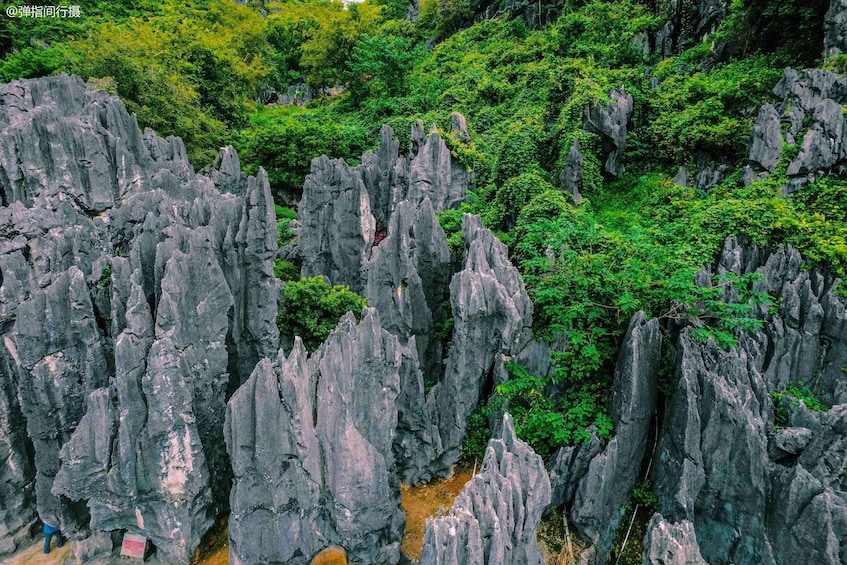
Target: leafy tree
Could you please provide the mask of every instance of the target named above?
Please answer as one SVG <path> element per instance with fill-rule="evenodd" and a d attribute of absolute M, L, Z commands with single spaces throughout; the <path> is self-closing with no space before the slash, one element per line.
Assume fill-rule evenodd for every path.
<path fill-rule="evenodd" d="M 347 64 L 346 81 L 353 99 L 358 102 L 371 98 L 378 98 L 384 96 L 398 96 L 404 93 L 407 87 L 407 75 L 417 59 L 421 58 L 423 51 L 422 46 L 415 47 L 412 38 L 382 34 L 372 36 L 365 34 L 357 43 Z"/>
<path fill-rule="evenodd" d="M 363 308 L 367 306 L 367 299 L 358 295 L 342 285 L 330 286 L 319 276 L 286 283 L 281 292 L 280 311 L 277 317 L 277 324 L 282 335 L 300 336 L 306 348 L 310 351 L 316 350 L 335 328 L 343 315 L 348 312 L 353 312 L 358 321 Z"/>
<path fill-rule="evenodd" d="M 370 4 L 367 0 L 361 3 L 349 3 L 346 8 L 339 0 L 326 3 L 317 3 L 312 7 L 317 25 L 310 26 L 305 30 L 306 41 L 302 43 L 300 63 L 306 73 L 307 82 L 314 87 L 332 87 L 343 83 L 346 67 L 346 63 L 359 39 L 365 34 L 373 32 L 380 20 L 381 6 Z"/>
<path fill-rule="evenodd" d="M 264 108 L 253 116 L 251 127 L 243 132 L 239 150 L 247 163 L 259 163 L 267 169 L 272 189 L 278 194 L 282 192 L 297 194 L 301 191 L 305 177 L 309 173 L 311 160 L 325 154 L 332 158 L 359 156 L 373 143 L 374 137 L 352 116 L 340 116 L 327 109 L 310 110 L 297 107 Z"/>
<path fill-rule="evenodd" d="M 69 70 L 88 78 L 112 77 L 129 110 L 137 114 L 141 125 L 151 127 L 161 135 L 177 135 L 182 137 L 195 164 L 205 163 L 213 159 L 221 145 L 225 145 L 227 128 L 246 119 L 246 105 L 257 84 L 270 71 L 264 59 L 264 20 L 258 13 L 231 0 L 215 0 L 203 11 L 195 6 L 168 2 L 163 5 L 160 13 L 147 19 L 133 18 L 117 22 L 107 21 L 91 28 L 87 36 L 71 41 L 67 46 Z"/>
<path fill-rule="evenodd" d="M 553 192 L 555 189 L 537 173 L 524 173 L 507 181 L 495 193 L 494 199 L 486 211 L 485 216 L 486 225 L 496 226 L 504 230 L 511 230 L 515 225 L 519 214 L 537 195 Z"/>

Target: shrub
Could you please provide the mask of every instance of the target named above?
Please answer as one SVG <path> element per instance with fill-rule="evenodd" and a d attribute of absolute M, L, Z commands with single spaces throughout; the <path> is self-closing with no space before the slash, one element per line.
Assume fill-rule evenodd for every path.
<path fill-rule="evenodd" d="M 472 413 L 468 420 L 465 436 L 462 443 L 462 457 L 469 465 L 471 461 L 482 461 L 484 457 L 486 447 L 491 435 L 488 420 L 491 412 L 485 403 L 480 403 Z"/>
<path fill-rule="evenodd" d="M 496 387 L 496 396 L 490 401 L 487 411 L 500 410 L 508 400 L 508 410 L 514 418 L 516 434 L 525 441 L 545 460 L 552 456 L 556 449 L 562 445 L 589 441 L 591 435 L 589 430 L 592 426 L 600 437 L 610 438 L 613 424 L 603 405 L 601 390 L 590 387 L 570 387 L 558 405 L 545 392 L 545 388 L 551 384 L 547 379 L 531 375 L 523 366 L 510 361 L 506 366 L 511 375 L 511 379 Z"/>
<path fill-rule="evenodd" d="M 293 241 L 295 237 L 289 226 L 292 221 L 298 217 L 294 210 L 277 205 L 276 204 L 275 209 L 277 220 L 278 245 L 282 247 Z"/>
<path fill-rule="evenodd" d="M 462 221 L 463 211 L 448 209 L 437 213 L 437 218 L 441 227 L 444 231 L 447 238 L 448 247 L 453 258 L 458 260 L 463 256 L 466 243 L 462 230 Z"/>
<path fill-rule="evenodd" d="M 536 173 L 524 173 L 517 177 L 510 178 L 496 191 L 494 199 L 488 207 L 484 216 L 486 225 L 495 229 L 511 230 L 515 225 L 519 214 L 536 196 L 546 193 L 551 193 L 555 190 L 546 180 Z"/>
<path fill-rule="evenodd" d="M 313 110 L 297 107 L 276 107 L 263 109 L 253 115 L 251 127 L 243 133 L 238 153 L 244 155 L 244 161 L 254 168 L 259 164 L 266 168 L 271 186 L 275 193 L 283 192 L 297 194 L 301 192 L 306 175 L 310 172 L 311 160 L 324 154 L 332 158 L 358 157 L 372 144 L 373 137 L 355 116 L 337 114 L 331 108 L 325 107 Z"/>
<path fill-rule="evenodd" d="M 367 300 L 353 292 L 347 286 L 337 285 L 332 287 L 319 276 L 290 282 L 281 289 L 280 311 L 277 317 L 277 324 L 281 334 L 299 336 L 309 352 L 316 350 L 335 328 L 343 315 L 351 311 L 359 321 L 363 307 L 367 307 Z"/>
<path fill-rule="evenodd" d="M 102 267 L 101 275 L 96 284 L 96 286 L 103 289 L 107 289 L 110 287 L 112 280 L 112 270 L 111 265 L 107 263 Z"/>
<path fill-rule="evenodd" d="M 300 270 L 291 262 L 279 259 L 275 259 L 274 266 L 274 277 L 283 281 L 295 281 L 300 279 Z"/>

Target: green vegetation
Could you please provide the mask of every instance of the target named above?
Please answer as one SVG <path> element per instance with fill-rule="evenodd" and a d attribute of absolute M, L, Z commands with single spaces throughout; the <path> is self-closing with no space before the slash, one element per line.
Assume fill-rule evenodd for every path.
<path fill-rule="evenodd" d="M 259 108 L 241 133 L 239 151 L 246 162 L 254 165 L 246 167 L 249 172 L 255 172 L 257 162 L 267 169 L 271 185 L 274 190 L 298 193 L 302 188 L 304 179 L 309 172 L 312 158 L 325 154 L 334 159 L 354 155 L 359 156 L 373 143 L 373 137 L 357 118 L 341 117 L 326 108 L 305 109 L 295 106 Z"/>
<path fill-rule="evenodd" d="M 789 199 L 780 196 L 791 154 L 787 150 L 772 177 L 744 187 L 739 177 L 757 108 L 767 101 L 785 66 L 813 66 L 819 57 L 825 0 L 731 0 L 728 19 L 707 39 L 663 60 L 642 50 L 644 36 L 665 24 L 653 1 L 560 0 L 557 21 L 535 31 L 520 20 L 503 17 L 472 24 L 469 0 L 421 0 L 419 21 L 405 22 L 406 1 L 371 0 L 348 7 L 326 0 L 239 5 L 231 0 L 98 1 L 86 5 L 81 20 L 0 20 L 0 81 L 69 71 L 94 80 L 91 86 L 119 94 L 144 127 L 183 137 L 195 167 L 210 162 L 221 145 L 235 144 L 248 172 L 265 166 L 275 193 L 299 193 L 312 159 L 322 154 L 355 162 L 372 145 L 383 122 L 395 128 L 403 152 L 408 149 L 408 127 L 418 119 L 447 132 L 453 110 L 467 116 L 472 142 L 464 144 L 445 133 L 447 145 L 474 172 L 477 188 L 459 210 L 442 211 L 438 217 L 457 265 L 463 253 L 462 212 L 476 213 L 506 243 L 534 304 L 534 334 L 547 340 L 566 338 L 568 348 L 554 357 L 555 371 L 550 379 L 532 375 L 518 365 L 508 365 L 512 378 L 473 414 L 464 447 L 465 458 L 480 458 L 488 437 L 488 417 L 507 402 L 520 436 L 547 457 L 561 444 L 585 441 L 590 425 L 607 438 L 613 431 L 605 406 L 617 351 L 631 315 L 640 310 L 663 321 L 697 321 L 697 337 L 731 348 L 741 332 L 757 328 L 772 299 L 757 290 L 756 276 L 716 276 L 707 287 L 695 284 L 694 275 L 719 252 L 725 237 L 733 235 L 766 247 L 788 243 L 800 249 L 808 263 L 847 277 L 847 182 L 836 176 L 819 178 Z M 277 259 L 273 274 L 285 282 L 278 322 L 283 333 L 299 335 L 314 350 L 348 309 L 358 314 L 366 301 L 343 287 L 331 287 L 319 278 L 300 280 L 296 265 Z M 603 173 L 604 140 L 581 129 L 585 104 L 606 103 L 611 89 L 623 89 L 633 97 L 635 110 L 627 135 L 626 173 L 614 179 Z M 732 175 L 707 192 L 674 185 L 671 175 L 704 153 L 724 158 Z M 575 140 L 583 151 L 583 204 L 575 209 L 559 188 L 559 173 Z M 266 106 L 279 93 L 306 84 L 316 96 L 307 106 Z M 279 245 L 291 243 L 294 210 L 276 207 Z M 449 342 L 452 319 L 438 327 L 440 341 Z M 729 305 L 721 299 L 731 286 L 742 299 Z M 827 64 L 837 72 L 847 68 L 843 55 Z"/>
<path fill-rule="evenodd" d="M 96 283 L 97 288 L 106 289 L 110 287 L 112 280 L 112 270 L 111 265 L 107 263 L 103 266 L 100 277 Z"/>
<path fill-rule="evenodd" d="M 280 259 L 275 259 L 274 266 L 274 276 L 283 281 L 295 281 L 300 279 L 300 270 L 293 264 L 291 262 Z"/>
<path fill-rule="evenodd" d="M 645 478 L 636 484 L 632 490 L 632 503 L 636 505 L 645 507 L 651 514 L 657 510 L 658 504 L 657 497 L 653 491 L 651 482 L 649 478 Z"/>
<path fill-rule="evenodd" d="M 491 414 L 490 409 L 487 404 L 481 403 L 474 411 L 469 418 L 466 432 L 462 446 L 462 457 L 467 464 L 473 461 L 482 461 L 484 457 L 487 444 L 491 436 L 488 419 Z"/>
<path fill-rule="evenodd" d="M 826 411 L 830 408 L 819 400 L 808 387 L 802 387 L 795 385 L 790 385 L 782 392 L 775 391 L 771 393 L 771 398 L 776 406 L 775 417 L 775 426 L 780 428 L 786 425 L 788 420 L 788 414 L 781 400 L 785 397 L 792 399 L 790 405 L 797 408 L 801 403 L 808 409 L 814 411 Z"/>
<path fill-rule="evenodd" d="M 331 286 L 324 281 L 321 276 L 288 282 L 281 290 L 280 310 L 276 320 L 281 334 L 299 336 L 308 351 L 315 351 L 336 327 L 341 317 L 348 312 L 352 312 L 360 320 L 362 309 L 367 306 L 367 300 L 353 292 L 346 286 L 341 285 Z"/>
<path fill-rule="evenodd" d="M 514 419 L 516 433 L 546 460 L 561 445 L 588 441 L 591 437 L 588 428 L 593 425 L 600 437 L 611 438 L 612 421 L 590 387 L 573 387 L 567 390 L 558 405 L 545 392 L 545 388 L 549 383 L 543 379 L 532 375 L 521 365 L 509 362 L 506 366 L 513 378 L 496 387 L 496 395 L 489 403 L 488 410 L 500 409 L 508 400 L 508 409 Z"/>
<path fill-rule="evenodd" d="M 276 205 L 275 208 L 275 213 L 277 220 L 278 245 L 282 247 L 288 244 L 295 238 L 294 234 L 289 227 L 292 221 L 297 218 L 297 213 L 292 209 Z"/>

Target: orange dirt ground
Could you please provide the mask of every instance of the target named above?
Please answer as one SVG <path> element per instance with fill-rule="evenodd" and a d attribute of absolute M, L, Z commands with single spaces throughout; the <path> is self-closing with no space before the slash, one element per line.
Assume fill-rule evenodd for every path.
<path fill-rule="evenodd" d="M 415 487 L 401 486 L 401 507 L 406 513 L 406 527 L 401 549 L 410 557 L 419 559 L 423 543 L 423 536 L 426 519 L 440 513 L 447 513 L 456 497 L 473 474 L 471 468 L 457 468 L 449 479 L 439 480 L 432 483 Z M 74 561 L 70 554 L 70 544 L 66 543 L 62 548 L 53 548 L 49 555 L 42 554 L 42 538 L 38 538 L 33 545 L 1 562 L 5 565 L 67 565 Z M 225 522 L 217 525 L 213 534 L 204 541 L 204 549 L 195 565 L 227 565 L 229 549 Z M 112 563 L 130 563 L 130 561 L 121 561 L 119 557 L 114 557 Z M 160 563 L 155 557 L 147 561 L 148 565 Z"/>
<path fill-rule="evenodd" d="M 446 515 L 456 497 L 473 474 L 473 470 L 469 468 L 456 468 L 450 479 L 438 480 L 432 483 L 415 487 L 401 486 L 401 492 L 402 500 L 401 507 L 406 513 L 406 523 L 405 532 L 401 547 L 404 553 L 411 558 L 419 559 L 422 550 L 425 522 L 428 517 L 436 516 L 440 511 Z"/>

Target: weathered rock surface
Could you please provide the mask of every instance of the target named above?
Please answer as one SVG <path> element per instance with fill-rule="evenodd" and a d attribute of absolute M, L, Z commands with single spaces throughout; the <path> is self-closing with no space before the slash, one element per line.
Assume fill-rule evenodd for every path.
<path fill-rule="evenodd" d="M 619 90 L 612 90 L 609 95 L 609 101 L 604 105 L 599 102 L 592 104 L 587 104 L 584 110 L 583 127 L 586 131 L 599 135 L 602 141 L 602 160 L 604 160 L 604 171 L 610 175 L 615 176 L 621 174 L 624 170 L 621 160 L 626 148 L 626 142 L 627 126 L 634 109 L 632 95 Z"/>
<path fill-rule="evenodd" d="M 450 275 L 451 259 L 444 232 L 438 223 L 428 196 L 418 204 L 406 200 L 399 203 L 390 218 L 385 239 L 372 249 L 371 256 L 364 267 L 367 278 L 367 285 L 364 294 L 368 297 L 369 303 L 379 311 L 385 329 L 400 337 L 404 343 L 414 336 L 419 358 L 423 361 L 422 368 L 430 381 L 438 380 L 443 369 L 441 365 L 442 354 L 441 345 L 435 334 L 437 324 L 443 323 L 446 316 L 443 305 Z"/>
<path fill-rule="evenodd" d="M 571 518 L 581 534 L 594 542 L 597 559 L 603 560 L 610 551 L 616 530 L 622 516 L 621 508 L 638 480 L 642 460 L 647 452 L 650 423 L 654 415 L 656 400 L 656 378 L 658 372 L 662 340 L 658 320 L 654 318 L 648 321 L 643 313 L 638 313 L 632 319 L 618 358 L 614 379 L 610 411 L 616 432 L 603 451 L 592 459 L 585 474 L 578 483 L 571 510 Z"/>
<path fill-rule="evenodd" d="M 34 499 L 35 473 L 31 442 L 26 433 L 26 422 L 22 414 L 17 396 L 17 380 L 14 375 L 10 359 L 4 348 L 0 353 L 0 371 L 2 375 L 0 382 L 0 502 L 0 555 L 14 552 L 28 536 L 30 526 L 35 522 L 37 516 Z"/>
<path fill-rule="evenodd" d="M 592 549 L 583 557 L 592 563 L 606 563 L 622 513 L 621 509 L 638 479 L 642 461 L 647 455 L 650 425 L 654 415 L 657 394 L 656 385 L 662 342 L 658 319 L 649 320 L 639 311 L 632 319 L 620 350 L 614 374 L 613 395 L 610 401 L 610 412 L 614 426 L 614 437 L 605 444 L 594 432 L 589 442 L 560 448 L 549 468 L 553 493 L 552 502 L 557 505 L 564 505 L 569 510 L 570 518 L 582 536 L 591 541 Z"/>
<path fill-rule="evenodd" d="M 700 554 L 693 525 L 690 521 L 684 520 L 680 523 L 670 523 L 665 520 L 662 515 L 657 513 L 651 518 L 645 538 L 644 543 L 643 563 L 651 565 L 708 565 Z"/>
<path fill-rule="evenodd" d="M 783 142 L 798 149 L 796 157 L 787 164 L 786 174 L 789 180 L 784 192 L 790 193 L 825 174 L 842 171 L 847 163 L 847 139 L 842 105 L 847 103 L 847 80 L 831 72 L 818 69 L 808 69 L 801 71 L 787 68 L 773 92 L 781 101 L 776 107 L 769 105 L 763 106 L 755 123 L 748 154 L 748 163 L 743 178 L 747 184 L 772 172 L 782 156 Z M 783 137 L 782 125 L 786 125 Z"/>
<path fill-rule="evenodd" d="M 440 438 L 440 452 L 434 467 L 436 474 L 445 474 L 458 460 L 468 418 L 477 404 L 494 386 L 509 379 L 503 362 L 519 354 L 531 341 L 532 306 L 519 273 L 508 259 L 508 248 L 483 226 L 479 217 L 465 214 L 462 221 L 463 234 L 468 245 L 466 253 L 465 268 L 454 276 L 450 284 L 450 297 L 454 322 L 451 347 L 448 355 L 444 376 L 432 389 L 426 399 L 427 410 L 433 423 L 437 426 Z"/>
<path fill-rule="evenodd" d="M 847 3 L 843 0 L 830 0 L 830 5 L 824 20 L 824 54 L 826 58 L 832 58 L 847 51 Z"/>
<path fill-rule="evenodd" d="M 371 212 L 370 197 L 362 179 L 361 171 L 348 165 L 341 159 L 331 160 L 324 155 L 312 161 L 312 169 L 306 180 L 298 215 L 302 225 L 297 244 L 303 260 L 302 275 L 306 277 L 320 275 L 328 277 L 332 284 L 346 284 L 355 292 L 362 292 L 362 265 L 366 260 L 376 232 L 376 222 Z"/>
<path fill-rule="evenodd" d="M 780 115 L 772 104 L 765 104 L 760 110 L 754 126 L 748 153 L 749 167 L 756 173 L 771 173 L 781 157 L 783 148 L 783 141 L 780 122 Z"/>
<path fill-rule="evenodd" d="M 692 186 L 700 190 L 708 190 L 718 184 L 726 178 L 730 171 L 726 158 L 715 158 L 706 153 L 698 152 L 694 158 L 695 172 Z"/>
<path fill-rule="evenodd" d="M 683 327 L 676 343 L 675 391 L 666 397 L 663 420 L 650 470 L 660 511 L 652 518 L 644 542 L 644 563 L 787 564 L 798 562 L 843 563 L 847 555 L 847 504 L 844 497 L 847 462 L 847 428 L 844 423 L 847 394 L 842 369 L 847 363 L 847 310 L 835 291 L 837 282 L 824 272 L 802 270 L 803 260 L 791 246 L 765 250 L 728 238 L 716 263 L 697 276 L 701 284 L 714 284 L 712 275 L 760 273 L 754 288 L 774 298 L 773 312 L 763 303 L 756 313 L 764 322 L 759 330 L 738 334 L 739 346 L 726 350 L 696 338 L 692 327 Z M 594 433 L 588 443 L 561 448 L 550 465 L 553 504 L 564 505 L 579 533 L 593 545 L 581 556 L 585 563 L 607 563 L 621 507 L 635 482 L 647 454 L 661 343 L 656 320 L 646 323 L 642 314 L 633 319 L 619 356 L 609 408 L 615 424 L 615 436 L 605 444 Z M 787 394 L 773 395 L 790 387 L 808 387 L 830 410 L 818 413 Z M 724 291 L 724 300 L 737 301 L 740 294 L 730 285 Z"/>
<path fill-rule="evenodd" d="M 401 380 L 401 394 L 397 402 L 400 415 L 396 441 L 399 472 L 405 483 L 416 484 L 432 477 L 427 465 L 434 459 L 434 445 L 437 435 L 424 408 L 424 382 L 437 382 L 443 373 L 442 346 L 437 336 L 437 327 L 444 323 L 446 314 L 443 304 L 448 281 L 451 260 L 444 233 L 436 219 L 429 198 L 417 205 L 409 201 L 400 202 L 391 217 L 386 238 L 374 248 L 370 259 L 365 266 L 367 277 L 366 296 L 379 313 L 385 329 L 397 336 L 407 347 Z"/>
<path fill-rule="evenodd" d="M 169 563 L 187 563 L 216 514 L 227 507 L 229 466 L 222 437 L 226 392 L 249 374 L 258 359 L 276 351 L 278 338 L 274 321 L 278 290 L 272 273 L 276 239 L 273 205 L 264 171 L 254 178 L 242 175 L 235 152 L 226 147 L 206 176 L 196 174 L 187 160 L 181 140 L 142 133 L 119 99 L 88 89 L 78 77 L 62 75 L 0 86 L 0 274 L 2 398 L 0 433 L 9 447 L 0 460 L 1 484 L 14 486 L 15 495 L 0 497 L 0 551 L 9 552 L 37 515 L 59 526 L 75 542 L 75 555 L 92 555 L 111 530 L 124 529 L 149 536 Z"/>
<path fill-rule="evenodd" d="M 389 126 L 382 127 L 380 148 L 375 153 L 364 155 L 360 167 L 351 168 L 341 161 L 314 160 L 312 173 L 307 179 L 300 207 L 301 224 L 298 245 L 303 262 L 303 275 L 325 275 L 333 284 L 345 284 L 366 296 L 379 313 L 385 329 L 398 337 L 402 346 L 413 349 L 405 353 L 402 392 L 398 399 L 399 421 L 396 442 L 398 470 L 404 481 L 415 484 L 433 477 L 432 461 L 441 450 L 439 433 L 429 410 L 425 410 L 424 385 L 441 381 L 445 370 L 441 341 L 438 336 L 449 316 L 445 305 L 453 261 L 435 212 L 456 206 L 463 200 L 472 180 L 466 169 L 453 158 L 440 134 L 433 132 L 424 137 L 422 123 L 412 127 L 412 153 L 408 156 L 399 155 L 399 144 Z M 457 114 L 452 117 L 454 138 L 469 140 L 466 121 Z"/>
<path fill-rule="evenodd" d="M 420 561 L 421 565 L 460 565 L 466 563 L 516 565 L 540 565 L 542 561 L 536 542 L 536 532 L 543 512 L 550 502 L 550 483 L 541 458 L 526 444 L 515 436 L 511 416 L 507 414 L 503 418 L 501 439 L 491 439 L 488 444 L 480 473 L 470 480 L 456 499 L 448 515 L 427 519 L 424 537 L 424 545 Z"/>
<path fill-rule="evenodd" d="M 406 198 L 414 202 L 420 202 L 425 197 L 429 197 L 435 210 L 439 211 L 457 207 L 465 198 L 468 188 L 472 182 L 471 176 L 467 169 L 453 157 L 444 141 L 437 132 L 432 132 L 409 165 L 409 185 Z M 459 132 L 462 124 L 458 124 Z"/>
<path fill-rule="evenodd" d="M 235 393 L 227 408 L 226 440 L 235 473 L 230 514 L 230 560 L 237 564 L 273 563 L 304 564 L 332 543 L 344 547 L 351 562 L 366 564 L 398 563 L 400 556 L 399 544 L 405 516 L 399 509 L 399 484 L 394 470 L 393 437 L 397 422 L 396 399 L 399 393 L 402 349 L 397 338 L 381 328 L 376 310 L 368 308 L 358 326 L 349 312 L 323 345 L 309 357 L 299 340 L 287 358 L 280 352 L 275 364 L 269 359 L 262 360 L 248 381 Z"/>
<path fill-rule="evenodd" d="M 367 283 L 367 276 L 363 274 L 373 249 L 386 235 L 386 230 L 399 203 L 407 201 L 418 207 L 427 198 L 434 212 L 456 207 L 464 198 L 473 181 L 469 172 L 451 154 L 438 132 L 432 132 L 424 140 L 421 128 L 412 127 L 413 154 L 409 157 L 399 155 L 399 146 L 390 127 L 384 125 L 380 132 L 381 144 L 376 153 L 363 155 L 361 166 L 351 167 L 342 160 L 331 160 L 324 156 L 313 160 L 311 173 L 306 180 L 298 215 L 302 224 L 298 244 L 303 263 L 302 276 L 325 275 L 334 284 L 343 284 L 360 293 Z M 460 119 L 456 124 L 458 135 L 462 135 L 462 124 Z"/>
<path fill-rule="evenodd" d="M 573 203 L 579 205 L 583 199 L 581 192 L 583 177 L 583 158 L 578 139 L 575 139 L 570 148 L 559 178 L 560 184 L 560 188 L 566 193 L 570 195 Z"/>
<path fill-rule="evenodd" d="M 846 396 L 843 376 L 837 374 L 845 362 L 845 312 L 843 303 L 834 295 L 833 281 L 817 271 L 800 271 L 801 256 L 790 247 L 767 254 L 752 246 L 745 247 L 728 238 L 716 270 L 736 273 L 761 272 L 760 288 L 778 299 L 774 315 L 761 308 L 765 323 L 760 330 L 740 336 L 739 346 L 728 351 L 694 338 L 689 328 L 682 331 L 677 347 L 677 385 L 668 405 L 653 472 L 661 516 L 679 532 L 686 531 L 684 544 L 677 536 L 653 531 L 664 520 L 656 519 L 647 538 L 658 539 L 661 551 L 669 536 L 683 545 L 695 543 L 685 522 L 692 523 L 700 553 L 708 563 L 842 563 L 847 555 L 847 506 L 843 497 L 847 438 L 843 422 Z M 824 413 L 813 413 L 799 402 L 786 402 L 787 424 L 796 431 L 775 431 L 775 410 L 771 393 L 784 390 L 788 385 L 807 386 L 834 408 Z M 768 451 L 769 438 L 778 449 Z M 735 291 L 729 290 L 726 298 L 733 299 Z"/>

